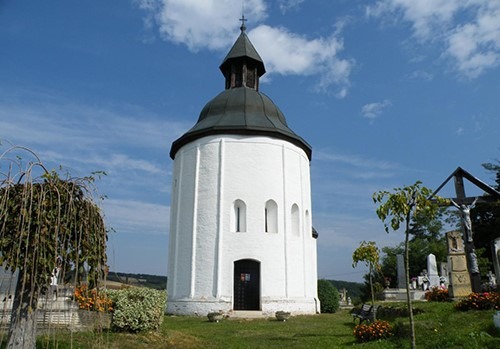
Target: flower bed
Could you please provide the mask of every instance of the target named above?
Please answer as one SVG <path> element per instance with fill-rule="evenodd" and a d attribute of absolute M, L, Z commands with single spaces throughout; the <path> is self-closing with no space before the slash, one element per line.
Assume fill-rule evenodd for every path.
<path fill-rule="evenodd" d="M 358 342 L 366 342 L 381 339 L 388 338 L 394 335 L 394 331 L 392 326 L 386 321 L 378 320 L 374 322 L 369 324 L 363 324 L 357 325 L 354 329 L 354 336 Z"/>
<path fill-rule="evenodd" d="M 75 287 L 74 296 L 78 304 L 80 309 L 91 311 L 104 312 L 108 312 L 112 311 L 112 301 L 108 297 L 106 293 L 94 288 L 90 290 L 87 285 L 83 285 Z"/>
<path fill-rule="evenodd" d="M 486 310 L 493 309 L 500 310 L 500 294 L 493 292 L 490 293 L 487 292 L 483 293 L 471 293 L 465 298 L 461 300 L 455 304 L 455 308 L 462 311 L 475 310 Z"/>
<path fill-rule="evenodd" d="M 442 302 L 449 301 L 449 294 L 448 289 L 437 287 L 432 287 L 430 290 L 425 293 L 425 298 L 427 301 Z"/>

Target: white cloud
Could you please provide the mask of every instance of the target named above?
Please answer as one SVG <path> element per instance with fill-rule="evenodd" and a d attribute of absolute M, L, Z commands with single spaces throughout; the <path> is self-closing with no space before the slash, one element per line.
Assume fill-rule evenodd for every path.
<path fill-rule="evenodd" d="M 242 15 L 242 3 L 238 1 L 228 0 L 140 0 L 136 1 L 142 9 L 146 10 L 149 16 L 153 16 L 159 28 L 161 35 L 166 39 L 173 42 L 186 45 L 190 50 L 195 51 L 206 48 L 218 50 L 227 48 L 229 42 L 235 38 L 237 19 Z M 266 3 L 262 0 L 245 0 L 245 16 L 251 18 L 254 23 L 266 18 Z M 234 22 L 233 26 L 227 25 Z"/>
<path fill-rule="evenodd" d="M 465 73 L 468 77 L 475 78 L 484 72 L 484 70 L 497 66 L 500 62 L 500 1 L 491 1 L 478 8 L 475 20 L 472 22 L 457 26 L 449 34 L 447 40 L 447 54 L 456 60 L 457 69 Z"/>
<path fill-rule="evenodd" d="M 146 160 L 133 158 L 127 155 L 118 153 L 111 154 L 106 154 L 106 156 L 97 156 L 90 158 L 82 159 L 82 162 L 87 163 L 93 164 L 98 166 L 106 171 L 110 171 L 110 169 L 118 171 L 133 171 L 137 170 L 142 172 L 146 172 L 150 174 L 160 174 L 165 172 L 165 169 L 160 168 L 157 164 Z"/>
<path fill-rule="evenodd" d="M 372 120 L 376 118 L 381 115 L 381 114 L 384 110 L 392 104 L 389 100 L 385 100 L 382 102 L 376 102 L 367 104 L 362 107 L 361 112 L 362 116 L 364 117 Z"/>
<path fill-rule="evenodd" d="M 278 1 L 280 9 L 283 13 L 285 13 L 290 10 L 297 9 L 300 5 L 300 4 L 304 2 L 304 0 L 280 0 Z"/>
<path fill-rule="evenodd" d="M 429 81 L 433 80 L 434 76 L 434 75 L 428 72 L 421 70 L 417 70 L 408 75 L 410 79 L 413 79 L 420 80 Z"/>
<path fill-rule="evenodd" d="M 450 58 L 456 70 L 461 74 L 469 78 L 474 78 L 482 74 L 485 70 L 493 68 L 500 64 L 500 0 L 402 0 L 381 0 L 375 5 L 367 8 L 367 15 L 378 17 L 395 13 L 405 21 L 411 23 L 414 35 L 419 40 L 423 42 L 435 42 L 444 47 L 443 56 Z"/>
<path fill-rule="evenodd" d="M 417 37 L 426 39 L 433 35 L 444 26 L 445 27 L 449 25 L 455 13 L 462 5 L 462 3 L 471 1 L 463 0 L 380 0 L 373 6 L 367 7 L 367 12 L 369 16 L 381 16 L 390 13 L 396 13 L 405 20 L 411 23 L 415 34 Z"/>
<path fill-rule="evenodd" d="M 161 205 L 132 200 L 119 200 L 107 199 L 103 201 L 104 211 L 106 215 L 106 224 L 119 233 L 156 234 L 167 234 L 169 225 L 170 207 L 165 205 Z"/>
<path fill-rule="evenodd" d="M 59 146 L 64 147 L 66 153 L 72 149 L 79 151 L 100 147 L 110 148 L 117 144 L 124 145 L 132 145 L 136 148 L 159 149 L 166 149 L 173 140 L 189 127 L 188 123 L 171 120 L 166 121 L 142 109 L 131 106 L 112 109 L 75 103 L 53 95 L 42 102 L 36 102 L 34 97 L 29 103 L 18 101 L 10 101 L 8 95 L 0 99 L 0 138 L 19 144 L 27 144 L 45 147 L 50 146 L 54 148 Z"/>
<path fill-rule="evenodd" d="M 323 150 L 319 150 L 315 152 L 315 160 L 322 161 L 334 162 L 346 164 L 357 167 L 367 167 L 380 169 L 385 170 L 393 170 L 399 167 L 398 165 L 387 161 L 380 161 L 378 160 L 365 158 L 358 155 L 346 154 L 340 154 L 331 152 L 327 152 Z"/>
<path fill-rule="evenodd" d="M 282 27 L 274 27 L 264 24 L 254 25 L 248 35 L 266 64 L 266 70 L 270 74 L 313 76 L 317 77 L 316 89 L 320 91 L 329 91 L 334 85 L 336 97 L 342 98 L 346 96 L 349 85 L 349 76 L 354 64 L 353 60 L 339 58 L 339 54 L 343 49 L 343 40 L 339 37 L 342 25 L 339 25 L 329 38 L 309 38 L 289 31 Z M 172 42 L 186 45 L 191 51 L 197 51 L 202 49 L 219 50 L 227 50 L 234 41 L 237 30 L 234 25 L 228 25 L 241 15 L 241 3 L 230 0 L 208 1 L 186 0 L 166 0 L 160 1 L 144 0 L 139 2 L 140 7 L 148 11 L 149 16 L 153 13 L 160 32 L 163 38 Z M 262 0 L 246 1 L 245 8 L 245 16 L 252 18 L 253 23 L 259 23 L 267 17 L 267 3 Z M 301 1 L 287 1 L 280 4 L 290 7 L 299 5 Z"/>
<path fill-rule="evenodd" d="M 341 97 L 346 95 L 345 87 L 349 84 L 349 75 L 353 65 L 352 61 L 338 58 L 338 53 L 343 50 L 343 41 L 333 36 L 329 38 L 320 38 L 310 40 L 304 37 L 290 32 L 283 28 L 276 28 L 265 25 L 260 25 L 248 34 L 254 44 L 258 49 L 266 65 L 270 72 L 285 75 L 319 75 L 321 77 L 317 85 L 318 88 L 325 90 L 333 84 L 340 86 L 340 93 Z"/>
<path fill-rule="evenodd" d="M 165 119 L 135 106 L 91 106 L 68 100 L 55 94 L 49 94 L 50 98 L 44 95 L 39 98 L 33 93 L 25 91 L 0 94 L 0 139 L 4 144 L 0 150 L 6 149 L 9 142 L 31 148 L 38 154 L 49 170 L 61 165 L 74 176 L 85 176 L 96 170 L 105 171 L 108 175 L 98 182 L 99 191 L 114 199 L 132 197 L 149 203 L 168 197 L 170 169 L 168 150 L 172 141 L 190 126 L 191 122 L 188 123 Z"/>

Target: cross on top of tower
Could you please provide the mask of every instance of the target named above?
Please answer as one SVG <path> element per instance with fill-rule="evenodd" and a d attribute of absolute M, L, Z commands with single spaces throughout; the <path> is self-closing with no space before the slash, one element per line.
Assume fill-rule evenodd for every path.
<path fill-rule="evenodd" d="M 242 14 L 242 18 L 239 20 L 243 23 L 242 24 L 240 28 L 243 33 L 246 29 L 246 27 L 245 23 L 247 20 L 246 18 L 245 20 L 244 14 Z"/>

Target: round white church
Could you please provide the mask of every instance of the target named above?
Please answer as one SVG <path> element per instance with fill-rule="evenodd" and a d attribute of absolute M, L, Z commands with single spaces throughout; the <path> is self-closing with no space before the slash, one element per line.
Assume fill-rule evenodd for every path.
<path fill-rule="evenodd" d="M 269 316 L 280 309 L 295 314 L 314 314 L 319 312 L 320 306 L 317 296 L 317 234 L 312 227 L 310 176 L 311 146 L 289 128 L 283 114 L 270 98 L 259 92 L 259 79 L 265 72 L 263 61 L 247 37 L 244 24 L 239 37 L 220 66 L 225 79 L 225 90 L 206 104 L 194 126 L 172 144 L 170 155 L 174 162 L 168 270 L 168 292 L 167 313 L 183 315 L 205 315 L 210 312 L 222 311 L 229 314 L 240 311 L 256 311 Z"/>

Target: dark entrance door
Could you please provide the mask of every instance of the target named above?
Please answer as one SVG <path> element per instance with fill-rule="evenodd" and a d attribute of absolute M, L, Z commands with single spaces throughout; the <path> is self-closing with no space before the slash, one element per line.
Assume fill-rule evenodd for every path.
<path fill-rule="evenodd" d="M 234 261 L 234 310 L 260 310 L 260 262 L 252 260 L 246 259 L 244 260 Z"/>

